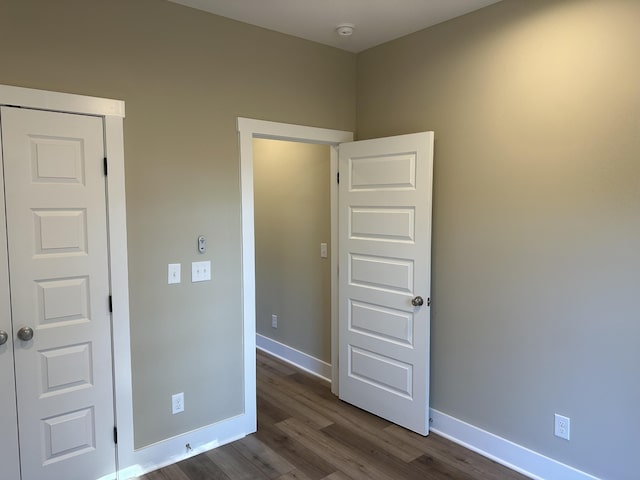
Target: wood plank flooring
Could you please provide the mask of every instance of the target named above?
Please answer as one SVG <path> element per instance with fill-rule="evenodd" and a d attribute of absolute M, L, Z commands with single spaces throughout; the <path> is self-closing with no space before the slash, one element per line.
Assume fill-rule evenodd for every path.
<path fill-rule="evenodd" d="M 526 480 L 523 476 L 496 463 L 432 433 L 427 437 L 420 436 L 340 401 L 332 395 L 328 384 L 264 353 L 258 352 L 257 385 L 258 419 L 258 432 L 243 439 L 140 477 L 140 480 L 387 480 Z"/>

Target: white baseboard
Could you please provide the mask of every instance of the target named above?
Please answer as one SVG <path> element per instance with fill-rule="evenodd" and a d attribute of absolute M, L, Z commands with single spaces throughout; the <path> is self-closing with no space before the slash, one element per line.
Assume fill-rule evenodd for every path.
<path fill-rule="evenodd" d="M 431 408 L 430 413 L 431 420 L 430 430 L 437 434 L 510 468 L 526 476 L 536 480 L 599 480 L 598 478 L 552 459 L 498 436 Z"/>
<path fill-rule="evenodd" d="M 266 352 L 276 357 L 297 367 L 321 378 L 326 381 L 331 382 L 332 369 L 330 364 L 309 355 L 279 342 L 262 335 L 256 333 L 256 344 L 257 348 Z"/>
<path fill-rule="evenodd" d="M 117 477 L 121 480 L 128 480 L 136 478 L 150 472 L 167 466 L 242 438 L 256 430 L 251 426 L 253 419 L 249 416 L 243 414 L 206 427 L 201 428 L 137 450 L 133 453 L 135 464 L 120 469 Z M 191 447 L 189 451 L 186 447 L 187 443 Z"/>

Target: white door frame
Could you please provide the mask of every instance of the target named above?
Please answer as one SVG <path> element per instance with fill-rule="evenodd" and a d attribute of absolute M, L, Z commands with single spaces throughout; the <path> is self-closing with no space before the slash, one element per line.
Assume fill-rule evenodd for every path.
<path fill-rule="evenodd" d="M 126 218 L 124 167 L 123 121 L 125 114 L 125 106 L 123 101 L 30 89 L 12 86 L 0 85 L 0 105 L 8 105 L 41 110 L 91 115 L 103 117 L 105 136 L 105 154 L 108 159 L 107 195 L 110 283 L 112 299 L 112 343 L 114 378 L 114 395 L 115 415 L 118 432 L 117 459 L 119 468 L 133 463 L 133 425 L 129 313 Z"/>
<path fill-rule="evenodd" d="M 316 144 L 330 145 L 330 170 L 331 178 L 336 178 L 338 170 L 338 162 L 337 147 L 340 143 L 353 141 L 353 132 L 327 129 L 237 117 L 237 127 L 239 135 L 242 231 L 242 285 L 245 374 L 245 396 L 249 395 L 253 400 L 245 399 L 246 406 L 251 401 L 255 412 L 256 377 L 255 364 L 256 334 L 255 303 L 255 255 L 254 210 L 253 145 L 253 138 L 271 139 Z M 337 182 L 331 182 L 330 200 L 331 218 L 331 246 L 330 252 L 331 272 L 331 367 L 332 392 L 338 395 L 338 315 L 337 288 L 338 260 L 337 249 L 338 193 Z"/>

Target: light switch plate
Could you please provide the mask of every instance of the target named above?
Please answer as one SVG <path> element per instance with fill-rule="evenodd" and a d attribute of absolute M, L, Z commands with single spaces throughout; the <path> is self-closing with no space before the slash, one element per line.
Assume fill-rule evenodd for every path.
<path fill-rule="evenodd" d="M 328 258 L 328 247 L 327 243 L 324 243 L 324 242 L 320 244 L 320 250 L 321 258 Z"/>
<path fill-rule="evenodd" d="M 211 261 L 202 261 L 200 262 L 192 262 L 192 283 L 199 282 L 207 281 L 211 280 Z"/>
<path fill-rule="evenodd" d="M 179 284 L 181 281 L 181 264 L 168 264 L 168 284 Z"/>

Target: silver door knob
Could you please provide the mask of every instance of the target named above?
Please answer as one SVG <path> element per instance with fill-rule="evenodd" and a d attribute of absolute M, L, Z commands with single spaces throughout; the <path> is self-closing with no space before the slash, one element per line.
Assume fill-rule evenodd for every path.
<path fill-rule="evenodd" d="M 0 330 L 0 345 L 1 345 L 5 344 L 8 340 L 8 335 L 6 331 Z"/>
<path fill-rule="evenodd" d="M 32 328 L 28 327 L 23 327 L 18 330 L 17 335 L 20 340 L 24 341 L 28 341 L 32 339 L 34 335 L 34 332 Z"/>
<path fill-rule="evenodd" d="M 424 303 L 424 301 L 422 297 L 420 296 L 415 296 L 417 297 L 413 298 L 411 302 L 413 306 L 422 306 Z"/>

